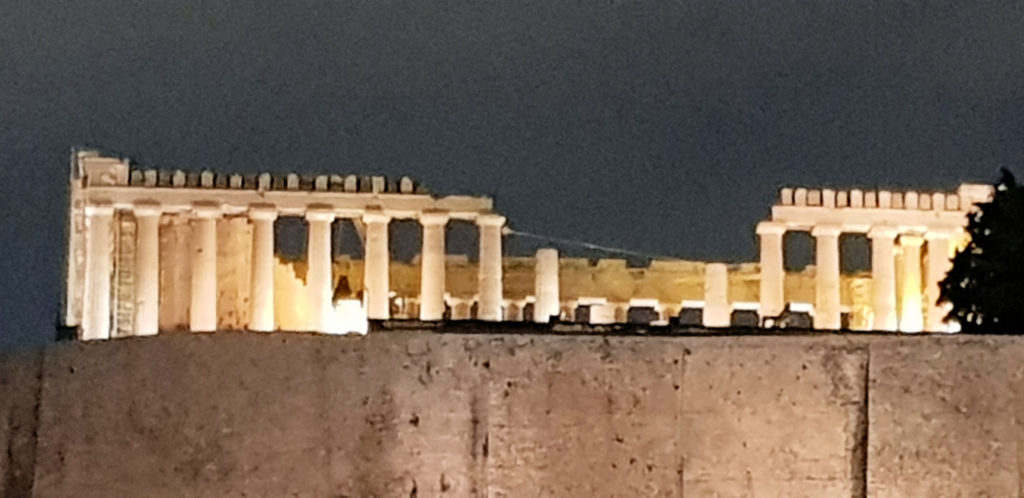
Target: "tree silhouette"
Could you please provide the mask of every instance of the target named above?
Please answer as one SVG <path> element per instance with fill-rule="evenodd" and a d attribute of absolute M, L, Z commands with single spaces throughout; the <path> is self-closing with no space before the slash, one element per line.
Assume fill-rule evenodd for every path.
<path fill-rule="evenodd" d="M 1024 186 L 1019 186 L 1010 171 L 1002 168 L 992 201 L 977 204 L 977 209 L 969 214 L 967 229 L 971 241 L 953 257 L 951 270 L 940 284 L 940 303 L 948 303 L 953 306 L 946 319 L 959 321 L 963 332 L 973 333 L 1024 334 Z"/>

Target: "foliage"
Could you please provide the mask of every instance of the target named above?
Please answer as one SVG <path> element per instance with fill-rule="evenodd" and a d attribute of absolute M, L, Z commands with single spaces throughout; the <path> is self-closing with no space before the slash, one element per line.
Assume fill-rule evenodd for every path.
<path fill-rule="evenodd" d="M 952 307 L 947 319 L 959 321 L 964 332 L 981 333 L 1016 334 L 1024 333 L 1024 186 L 1019 186 L 1011 172 L 1003 169 L 992 200 L 978 205 L 968 216 L 967 231 L 971 241 L 954 256 L 951 270 L 940 284 L 940 303 L 950 303 Z"/>

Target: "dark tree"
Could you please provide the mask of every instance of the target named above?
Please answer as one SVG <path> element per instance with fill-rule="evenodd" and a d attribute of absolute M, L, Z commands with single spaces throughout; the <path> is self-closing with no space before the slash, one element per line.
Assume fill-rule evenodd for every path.
<path fill-rule="evenodd" d="M 953 306 L 947 318 L 959 322 L 964 332 L 977 333 L 1024 334 L 1024 186 L 1019 186 L 1011 173 L 1003 168 L 992 201 L 978 204 L 976 210 L 969 214 L 967 230 L 970 240 L 966 247 L 956 254 L 950 271 L 940 285 L 940 303 L 949 303 Z"/>

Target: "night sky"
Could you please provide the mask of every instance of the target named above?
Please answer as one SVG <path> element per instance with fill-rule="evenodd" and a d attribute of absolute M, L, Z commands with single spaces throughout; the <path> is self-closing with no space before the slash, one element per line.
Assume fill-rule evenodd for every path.
<path fill-rule="evenodd" d="M 0 6 L 0 206 L 4 212 L 0 256 L 0 353 L 50 342 L 59 304 L 69 149 L 88 145 L 155 167 L 246 172 L 261 171 L 409 174 L 437 192 L 492 194 L 513 228 L 675 257 L 732 261 L 756 260 L 754 225 L 764 219 L 780 185 L 950 188 L 965 180 L 993 181 L 1002 165 L 1024 172 L 1024 4 L 1007 2 L 873 2 L 713 1 L 685 2 L 451 1 L 263 2 L 263 9 L 241 2 L 122 1 L 71 2 L 13 0 Z"/>

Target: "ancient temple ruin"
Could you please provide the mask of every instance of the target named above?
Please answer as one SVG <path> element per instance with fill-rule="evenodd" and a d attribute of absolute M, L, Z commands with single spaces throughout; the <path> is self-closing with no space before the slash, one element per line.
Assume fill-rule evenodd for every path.
<path fill-rule="evenodd" d="M 282 319 L 291 320 L 284 328 L 324 332 L 349 332 L 353 317 L 338 315 L 331 246 L 331 224 L 338 218 L 351 218 L 363 229 L 365 258 L 358 307 L 341 307 L 350 311 L 366 309 L 361 321 L 390 318 L 388 225 L 392 219 L 418 219 L 423 229 L 421 289 L 418 298 L 420 320 L 440 320 L 444 311 L 445 246 L 444 227 L 449 219 L 473 220 L 480 228 L 480 247 L 478 319 L 501 320 L 501 229 L 506 219 L 493 211 L 491 198 L 462 196 L 434 197 L 422 191 L 408 177 L 392 183 L 383 177 L 271 175 L 220 175 L 207 170 L 196 174 L 134 169 L 126 161 L 81 151 L 73 159 L 70 190 L 70 215 L 65 318 L 66 325 L 78 327 L 80 339 L 103 339 L 116 336 L 151 335 L 167 330 L 211 331 L 224 328 L 270 331 L 282 328 Z M 274 220 L 284 216 L 303 217 L 309 225 L 305 277 L 290 284 L 274 251 Z M 281 289 L 295 292 L 281 296 Z"/>
<path fill-rule="evenodd" d="M 815 270 L 813 307 L 814 329 L 840 329 L 842 316 L 839 238 L 844 233 L 865 233 L 871 242 L 871 292 L 869 322 L 862 324 L 862 328 L 884 331 L 946 331 L 950 328 L 942 321 L 947 311 L 937 304 L 940 282 L 949 269 L 952 256 L 965 239 L 966 216 L 975 203 L 987 200 L 992 194 L 992 188 L 986 185 L 964 184 L 955 192 L 922 193 L 914 191 L 901 192 L 882 190 L 877 191 L 786 188 L 781 189 L 780 202 L 771 209 L 771 220 L 757 224 L 757 232 L 760 237 L 760 308 L 762 316 L 779 316 L 787 304 L 782 237 L 788 231 L 809 231 L 815 240 Z M 922 287 L 922 265 L 925 269 Z"/>
<path fill-rule="evenodd" d="M 501 250 L 506 218 L 495 211 L 492 199 L 481 196 L 433 196 L 409 178 L 349 175 L 315 176 L 172 171 L 135 168 L 126 160 L 81 150 L 72 157 L 64 321 L 86 340 L 181 331 L 247 330 L 263 332 L 286 330 L 331 333 L 366 332 L 368 320 L 462 320 L 551 322 L 677 324 L 705 327 L 754 326 L 919 332 L 954 330 L 936 301 L 939 282 L 949 268 L 951 255 L 964 241 L 965 217 L 974 204 L 992 196 L 989 186 L 964 184 L 954 192 L 939 193 L 783 188 L 769 220 L 757 224 L 761 262 L 733 264 L 658 259 L 643 267 L 631 267 L 625 260 L 564 258 L 554 249 L 540 249 L 534 257 L 506 257 Z M 275 249 L 275 222 L 290 217 L 306 221 L 306 255 L 300 262 L 283 258 Z M 389 247 L 389 224 L 394 220 L 415 220 L 420 226 L 421 248 L 413 262 L 395 261 Z M 845 233 L 867 234 L 871 248 L 871 272 L 841 272 L 839 237 Z M 809 231 L 815 240 L 815 263 L 799 271 L 785 271 L 783 235 L 795 231 Z M 476 224 L 480 236 L 476 262 L 464 255 L 446 254 L 446 228 L 453 219 Z M 332 246 L 332 225 L 348 219 L 360 235 L 363 259 L 337 255 Z M 806 324 L 791 318 L 804 315 Z"/>

